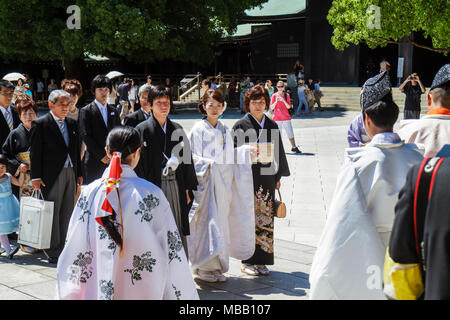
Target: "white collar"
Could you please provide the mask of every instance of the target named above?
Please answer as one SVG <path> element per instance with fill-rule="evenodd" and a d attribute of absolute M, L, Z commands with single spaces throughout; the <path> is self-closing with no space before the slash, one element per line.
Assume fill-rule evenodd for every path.
<path fill-rule="evenodd" d="M 142 112 L 148 117 L 146 118 L 150 117 L 151 113 L 147 113 L 143 108 L 141 108 Z"/>
<path fill-rule="evenodd" d="M 263 113 L 263 118 L 261 122 L 259 122 L 251 113 L 247 113 L 251 116 L 252 116 L 262 129 L 263 127 L 264 129 L 265 120 L 265 116 Z"/>
<path fill-rule="evenodd" d="M 400 137 L 397 133 L 389 132 L 384 132 L 375 135 L 367 146 L 397 145 L 399 144 L 403 145 L 405 141 L 402 141 Z"/>
<path fill-rule="evenodd" d="M 50 113 L 56 122 L 57 121 L 63 121 L 66 119 L 61 119 L 57 117 L 56 116 L 51 110 Z"/>
<path fill-rule="evenodd" d="M 206 118 L 201 120 L 205 121 L 203 122 L 206 123 L 210 128 L 214 129 L 218 129 L 219 131 L 221 127 L 221 122 L 219 119 L 215 128 Z"/>
<path fill-rule="evenodd" d="M 4 116 L 6 112 L 11 113 L 11 107 L 9 106 L 5 108 L 6 107 L 1 106 L 0 108 Z"/>
<path fill-rule="evenodd" d="M 106 109 L 107 105 L 107 104 L 106 102 L 103 106 L 96 98 L 94 101 L 99 108 L 101 108 Z"/>

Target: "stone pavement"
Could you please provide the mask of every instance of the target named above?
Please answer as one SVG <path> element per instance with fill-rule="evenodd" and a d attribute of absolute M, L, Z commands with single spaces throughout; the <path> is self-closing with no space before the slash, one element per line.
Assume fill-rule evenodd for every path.
<path fill-rule="evenodd" d="M 240 272 L 240 261 L 230 259 L 230 269 L 227 275 L 229 280 L 225 283 L 207 283 L 200 280 L 196 280 L 200 298 L 204 300 L 236 300 L 259 299 L 271 300 L 308 299 L 309 285 L 308 279 L 314 252 L 325 222 L 326 213 L 331 201 L 337 176 L 342 159 L 343 150 L 346 146 L 346 132 L 349 124 L 358 112 L 334 108 L 313 115 L 292 119 L 296 142 L 303 154 L 299 155 L 291 154 L 289 142 L 284 133 L 282 137 L 290 168 L 291 176 L 282 178 L 281 183 L 281 195 L 288 208 L 287 218 L 275 220 L 275 264 L 269 267 L 272 273 L 268 276 L 252 277 Z M 12 261 L 0 256 L 0 299 L 53 299 L 56 281 L 56 266 L 47 264 L 43 253 L 31 255 L 19 251 Z M 202 117 L 195 111 L 184 111 L 170 118 L 180 123 L 188 133 L 193 124 Z M 231 128 L 235 121 L 242 115 L 234 110 L 227 110 L 223 121 Z"/>

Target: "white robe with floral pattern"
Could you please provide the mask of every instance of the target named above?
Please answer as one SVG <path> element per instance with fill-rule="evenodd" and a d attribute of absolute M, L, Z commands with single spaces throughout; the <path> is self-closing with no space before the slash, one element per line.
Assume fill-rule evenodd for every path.
<path fill-rule="evenodd" d="M 234 150 L 232 137 L 229 129 L 220 121 L 215 128 L 205 119 L 195 124 L 189 134 L 189 138 L 196 172 L 199 185 L 194 193 L 194 202 L 189 214 L 191 234 L 187 237 L 189 252 L 189 257 L 194 274 L 199 270 L 227 272 L 229 267 L 229 256 L 241 260 L 247 259 L 253 255 L 255 247 L 255 224 L 253 182 L 250 157 L 248 145 Z"/>
<path fill-rule="evenodd" d="M 116 213 L 116 222 L 121 223 L 120 215 L 123 214 L 123 256 L 119 247 L 114 243 L 105 230 L 95 219 L 108 214 L 101 209 L 106 195 L 106 188 L 102 180 L 109 176 L 109 166 L 102 177 L 84 188 L 73 212 L 68 231 L 65 248 L 59 258 L 57 269 L 57 286 L 56 299 L 86 299 L 91 300 L 130 299 L 198 299 L 198 295 L 175 222 L 169 205 L 162 191 L 152 183 L 137 177 L 131 167 L 122 164 L 123 171 L 119 183 L 120 200 L 115 190 L 108 194 L 108 200 Z M 122 206 L 120 211 L 119 200 Z"/>

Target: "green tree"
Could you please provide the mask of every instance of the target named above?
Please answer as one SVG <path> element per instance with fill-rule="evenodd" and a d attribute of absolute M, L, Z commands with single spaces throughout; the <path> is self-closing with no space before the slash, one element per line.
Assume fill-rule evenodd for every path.
<path fill-rule="evenodd" d="M 334 0 L 327 16 L 328 21 L 333 27 L 332 44 L 339 50 L 343 50 L 351 44 L 365 43 L 372 49 L 378 46 L 385 46 L 389 44 L 411 43 L 415 46 L 447 55 L 450 51 L 450 0 Z M 425 38 L 431 37 L 432 46 L 418 43 L 411 38 L 412 32 L 422 32 Z"/>
<path fill-rule="evenodd" d="M 0 0 L 0 25 L 2 29 L 0 36 L 0 58 L 26 62 L 36 60 L 61 60 L 66 70 L 66 75 L 71 74 L 74 61 L 82 59 L 87 54 L 123 57 L 132 62 L 142 63 L 170 59 L 177 61 L 197 62 L 203 65 L 210 63 L 213 59 L 213 46 L 221 37 L 224 31 L 231 32 L 236 29 L 239 19 L 243 17 L 245 10 L 262 4 L 268 0 L 199 0 L 195 1 L 177 0 L 136 0 L 132 1 L 114 0 L 52 0 L 48 1 L 28 0 Z M 81 10 L 81 29 L 69 29 L 66 24 L 70 14 L 65 12 L 70 5 L 77 5 Z"/>

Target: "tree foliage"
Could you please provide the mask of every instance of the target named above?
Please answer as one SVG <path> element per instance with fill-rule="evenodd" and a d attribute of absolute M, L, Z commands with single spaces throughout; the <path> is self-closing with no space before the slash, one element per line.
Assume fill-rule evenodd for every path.
<path fill-rule="evenodd" d="M 268 0 L 198 0 L 194 1 L 178 0 L 136 0 L 132 1 L 114 0 L 51 0 L 47 1 L 29 0 L 0 0 L 0 25 L 2 29 L 0 36 L 0 57 L 22 61 L 43 60 L 73 60 L 81 58 L 87 53 L 98 55 L 125 57 L 129 61 L 141 63 L 167 59 L 190 62 L 209 63 L 213 58 L 213 44 L 220 39 L 224 31 L 234 31 L 239 20 L 244 14 L 244 10 L 260 5 Z M 66 22 L 70 15 L 66 11 L 70 5 L 77 5 L 81 10 L 81 28 L 71 30 L 67 28 Z"/>
<path fill-rule="evenodd" d="M 327 16 L 328 22 L 334 27 L 332 43 L 338 50 L 343 50 L 351 44 L 358 44 L 364 42 L 372 49 L 378 46 L 385 46 L 390 43 L 411 43 L 418 47 L 446 54 L 450 53 L 450 0 L 334 0 Z M 431 37 L 432 47 L 414 41 L 411 37 L 411 32 L 422 32 L 425 38 Z M 373 5 L 379 7 L 374 9 Z"/>

